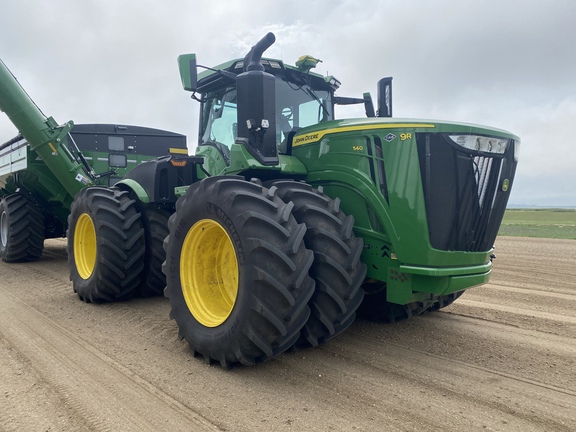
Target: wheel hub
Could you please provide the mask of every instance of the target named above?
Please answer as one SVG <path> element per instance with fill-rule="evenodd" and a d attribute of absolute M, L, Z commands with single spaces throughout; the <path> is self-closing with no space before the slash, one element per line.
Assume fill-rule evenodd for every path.
<path fill-rule="evenodd" d="M 3 211 L 0 218 L 0 239 L 2 247 L 6 248 L 8 241 L 8 234 L 9 228 L 8 217 L 7 212 Z"/>
<path fill-rule="evenodd" d="M 77 270 L 80 276 L 84 279 L 88 279 L 93 273 L 95 266 L 97 249 L 95 228 L 91 217 L 88 214 L 84 213 L 78 218 L 74 232 L 74 259 Z"/>
<path fill-rule="evenodd" d="M 185 301 L 191 313 L 199 323 L 207 327 L 216 327 L 224 323 L 231 313 L 235 305 L 238 293 L 238 265 L 234 245 L 227 232 L 218 222 L 210 219 L 204 219 L 195 223 L 188 231 L 181 250 L 180 271 L 181 285 Z"/>

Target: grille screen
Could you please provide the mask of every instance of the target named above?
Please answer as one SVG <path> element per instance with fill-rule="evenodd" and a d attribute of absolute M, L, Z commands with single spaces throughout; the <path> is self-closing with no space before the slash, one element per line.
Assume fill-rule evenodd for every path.
<path fill-rule="evenodd" d="M 508 149 L 504 155 L 482 153 L 466 149 L 458 146 L 442 134 L 417 134 L 417 143 L 428 221 L 431 245 L 436 249 L 450 251 L 488 251 L 493 246 L 506 206 L 516 164 L 513 157 L 513 144 L 509 143 Z M 507 186 L 502 188 L 505 179 L 508 179 Z"/>

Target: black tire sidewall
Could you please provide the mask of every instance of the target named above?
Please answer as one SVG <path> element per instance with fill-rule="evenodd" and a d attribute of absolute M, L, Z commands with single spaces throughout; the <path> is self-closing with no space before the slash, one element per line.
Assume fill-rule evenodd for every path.
<path fill-rule="evenodd" d="M 161 296 L 166 285 L 166 279 L 161 268 L 166 256 L 163 247 L 163 242 L 165 238 L 169 233 L 168 228 L 168 221 L 171 214 L 169 210 L 157 207 L 153 204 L 144 205 L 136 197 L 137 207 L 142 215 L 142 222 L 145 234 L 145 242 L 146 248 L 144 260 L 144 269 L 142 277 L 142 282 L 139 288 L 139 294 L 144 297 Z M 161 236 L 162 240 L 157 239 Z"/>
<path fill-rule="evenodd" d="M 226 321 L 216 327 L 206 327 L 197 320 L 190 311 L 186 303 L 182 290 L 173 290 L 170 297 L 174 313 L 181 313 L 189 315 L 186 328 L 181 329 L 187 340 L 192 334 L 199 351 L 214 350 L 214 340 L 219 340 L 218 344 L 223 346 L 235 343 L 238 339 L 238 333 L 242 331 L 242 323 L 247 321 L 251 303 L 251 296 L 249 290 L 244 288 L 249 286 L 251 266 L 238 265 L 238 294 L 233 308 Z M 245 240 L 237 228 L 238 222 L 227 216 L 225 211 L 221 211 L 220 206 L 208 200 L 198 205 L 182 205 L 178 213 L 178 225 L 176 230 L 170 234 L 171 239 L 167 251 L 167 286 L 180 286 L 180 260 L 176 258 L 181 255 L 182 246 L 189 231 L 199 220 L 208 219 L 215 221 L 224 229 L 234 244 L 237 260 L 241 263 L 245 256 L 243 253 Z"/>
<path fill-rule="evenodd" d="M 99 262 L 98 255 L 101 249 L 97 247 L 97 252 L 95 266 L 89 278 L 85 279 L 81 277 L 76 266 L 74 245 L 77 222 L 79 218 L 83 213 L 87 214 L 95 226 L 94 212 L 87 195 L 88 189 L 82 189 L 76 196 L 72 206 L 69 221 L 67 234 L 68 254 L 68 264 L 70 272 L 70 278 L 73 282 L 74 290 L 82 300 L 91 300 L 91 293 L 95 290 L 96 279 L 99 269 Z"/>
<path fill-rule="evenodd" d="M 339 200 L 330 197 L 308 183 L 289 180 L 272 180 L 264 184 L 269 187 L 278 187 L 278 195 L 286 202 L 294 203 L 293 215 L 298 222 L 306 224 L 308 230 L 304 240 L 307 248 L 314 252 L 316 258 L 309 274 L 316 280 L 316 290 L 310 302 L 311 316 L 303 331 L 298 346 L 317 346 L 335 337 L 351 325 L 355 318 L 357 310 L 365 294 L 360 287 L 366 275 L 366 265 L 359 259 L 364 241 L 345 229 L 345 226 L 353 226 L 354 218 L 344 214 L 339 208 Z M 338 301 L 334 300 L 337 295 Z"/>
<path fill-rule="evenodd" d="M 2 214 L 6 217 L 7 227 L 7 237 L 5 245 L 0 240 L 0 258 L 6 262 L 21 262 L 38 260 L 42 254 L 45 234 L 44 217 L 41 211 L 35 203 L 30 201 L 19 193 L 12 194 L 3 196 L 0 202 L 0 218 Z"/>
<path fill-rule="evenodd" d="M 144 230 L 141 224 L 140 213 L 136 211 L 135 202 L 129 198 L 129 194 L 118 189 L 101 187 L 83 188 L 76 196 L 71 208 L 68 232 L 68 264 L 75 291 L 82 300 L 90 302 L 108 302 L 126 300 L 134 295 L 141 281 L 141 275 L 144 264 Z M 94 226 L 96 237 L 96 258 L 91 275 L 85 279 L 80 276 L 76 265 L 74 251 L 75 234 L 78 218 L 83 214 L 88 215 Z M 111 226 L 117 231 L 112 233 Z M 120 281 L 118 275 L 123 275 Z M 129 226 L 124 225 L 129 222 Z M 139 254 L 142 258 L 138 259 Z"/>
<path fill-rule="evenodd" d="M 10 218 L 5 197 L 0 198 L 0 224 L 2 216 L 7 218 L 8 226 L 10 225 Z M 6 258 L 10 240 L 9 233 L 5 233 L 7 234 L 6 244 L 5 245 L 0 236 L 0 258 L 5 261 Z"/>

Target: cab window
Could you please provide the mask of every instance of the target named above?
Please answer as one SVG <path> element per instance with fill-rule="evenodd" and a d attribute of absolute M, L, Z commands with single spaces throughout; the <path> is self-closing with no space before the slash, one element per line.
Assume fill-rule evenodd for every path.
<path fill-rule="evenodd" d="M 231 90 L 222 95 L 216 95 L 207 98 L 204 104 L 204 108 L 203 117 L 204 121 L 202 139 L 202 143 L 217 143 L 222 144 L 229 148 L 235 142 L 237 135 L 237 117 L 236 90 Z"/>

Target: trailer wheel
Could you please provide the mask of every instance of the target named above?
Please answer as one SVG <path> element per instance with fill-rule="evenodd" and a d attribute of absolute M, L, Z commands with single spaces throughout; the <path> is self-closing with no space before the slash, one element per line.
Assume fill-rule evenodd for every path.
<path fill-rule="evenodd" d="M 292 205 L 284 203 L 276 194 L 276 188 L 266 189 L 257 181 L 248 182 L 241 177 L 221 176 L 207 178 L 191 185 L 186 194 L 176 202 L 176 211 L 169 219 L 169 236 L 165 239 L 166 261 L 162 267 L 167 279 L 165 294 L 171 305 L 170 317 L 177 322 L 180 337 L 186 339 L 195 355 L 201 355 L 208 363 L 218 362 L 224 367 L 231 367 L 236 364 L 253 365 L 271 358 L 285 351 L 295 343 L 310 314 L 308 302 L 314 290 L 314 282 L 307 274 L 313 260 L 313 254 L 305 248 L 303 239 L 306 229 L 305 225 L 298 224 L 291 213 Z"/>
<path fill-rule="evenodd" d="M 141 215 L 136 209 L 134 200 L 130 198 L 129 193 L 115 188 L 92 187 L 82 189 L 77 195 L 72 205 L 68 221 L 69 227 L 67 232 L 68 242 L 68 265 L 74 290 L 83 301 L 90 302 L 108 302 L 125 300 L 131 297 L 139 286 L 144 265 L 144 232 L 141 222 Z"/>
<path fill-rule="evenodd" d="M 142 281 L 139 290 L 139 294 L 144 297 L 157 296 L 162 295 L 163 291 L 166 286 L 166 278 L 162 270 L 162 265 L 165 260 L 166 255 L 163 246 L 164 240 L 169 233 L 168 226 L 168 220 L 171 213 L 165 210 L 152 205 L 148 205 L 142 209 L 142 221 L 145 232 L 145 238 L 146 250 L 144 260 L 144 270 L 142 276 Z"/>
<path fill-rule="evenodd" d="M 4 262 L 14 262 L 33 261 L 39 259 L 42 254 L 44 238 L 44 218 L 35 204 L 29 201 L 19 194 L 13 194 L 2 197 L 0 201 L 0 256 Z"/>
<path fill-rule="evenodd" d="M 354 321 L 357 309 L 361 303 L 364 295 L 361 285 L 366 275 L 366 266 L 360 260 L 364 242 L 353 234 L 354 217 L 345 215 L 340 209 L 340 199 L 332 199 L 323 193 L 322 188 L 314 189 L 309 184 L 287 180 L 270 183 L 278 188 L 278 195 L 286 202 L 292 202 L 294 206 L 293 214 L 298 222 L 307 224 L 307 231 L 304 239 L 306 247 L 314 252 L 314 262 L 309 273 L 316 283 L 316 288 L 309 304 L 311 308 L 311 316 L 303 330 L 298 345 L 309 345 L 316 346 L 340 334 Z"/>

